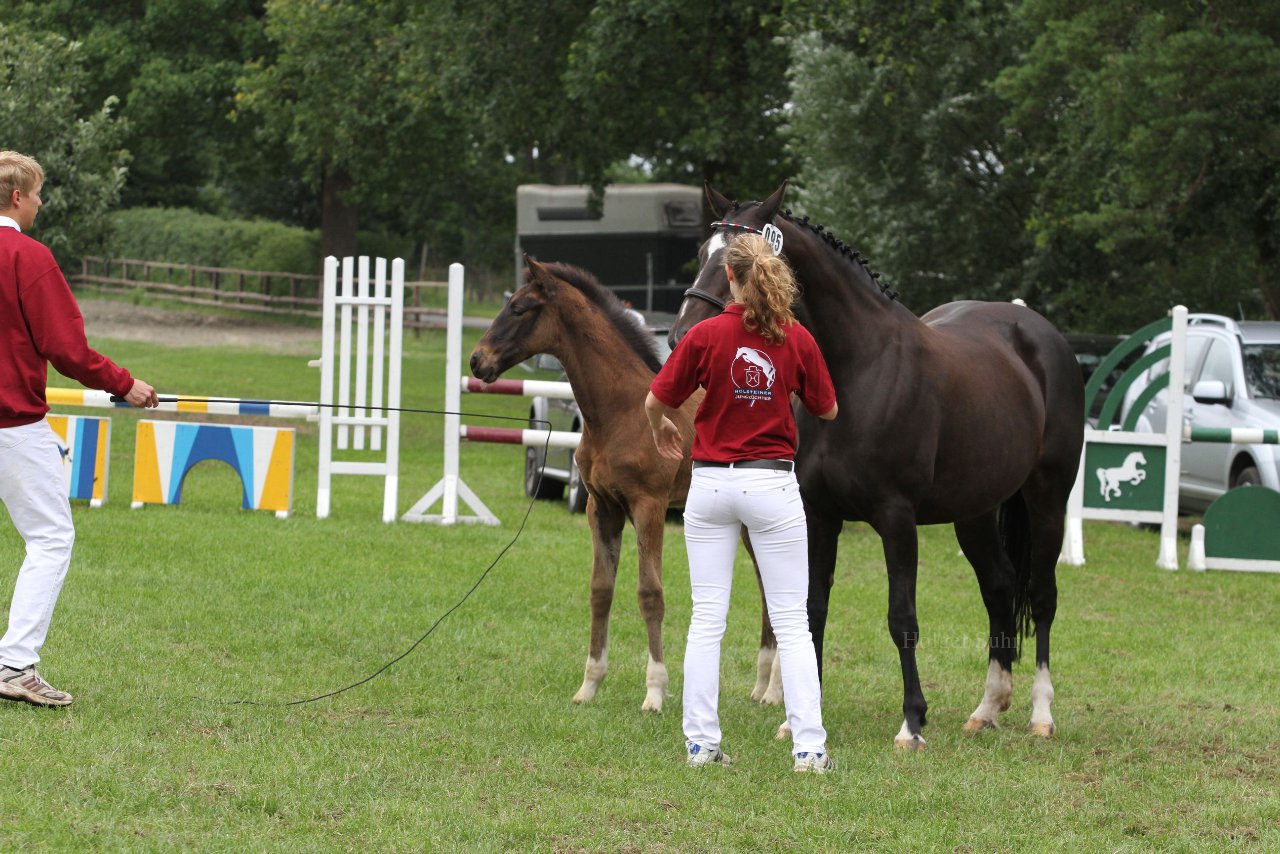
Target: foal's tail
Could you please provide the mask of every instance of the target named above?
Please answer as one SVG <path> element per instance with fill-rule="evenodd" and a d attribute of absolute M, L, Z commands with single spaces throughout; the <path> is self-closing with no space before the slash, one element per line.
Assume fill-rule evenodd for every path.
<path fill-rule="evenodd" d="M 1019 491 L 1001 505 L 998 515 L 998 524 L 1002 545 L 1014 568 L 1014 622 L 1016 637 L 1014 660 L 1020 658 L 1022 640 L 1032 634 L 1031 603 L 1032 581 L 1031 556 L 1030 517 L 1024 497 Z"/>

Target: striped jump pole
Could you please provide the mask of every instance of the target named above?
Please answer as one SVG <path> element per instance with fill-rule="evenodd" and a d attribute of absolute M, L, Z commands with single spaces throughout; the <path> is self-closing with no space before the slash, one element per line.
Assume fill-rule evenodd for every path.
<path fill-rule="evenodd" d="M 1182 436 L 1184 442 L 1228 443 L 1235 444 L 1280 444 L 1280 430 L 1256 428 L 1222 428 L 1185 426 Z"/>
<path fill-rule="evenodd" d="M 467 393 L 477 393 L 519 396 L 537 396 L 567 400 L 575 398 L 570 384 L 565 382 L 533 380 L 499 379 L 489 384 L 472 376 L 461 375 L 461 391 Z"/>
<path fill-rule="evenodd" d="M 160 403 L 153 411 L 239 416 L 262 416 L 284 418 L 318 418 L 321 409 L 316 404 L 292 404 L 248 399 L 217 397 L 211 401 L 207 396 L 162 394 Z M 133 407 L 123 399 L 115 398 L 106 391 L 83 389 L 46 388 L 46 401 L 52 406 L 71 406 L 91 408 Z"/>
<path fill-rule="evenodd" d="M 576 449 L 581 439 L 581 433 L 569 431 L 554 431 L 531 429 L 481 427 L 462 425 L 460 429 L 460 438 L 466 441 L 485 443 L 498 443 L 541 447 L 545 446 Z"/>

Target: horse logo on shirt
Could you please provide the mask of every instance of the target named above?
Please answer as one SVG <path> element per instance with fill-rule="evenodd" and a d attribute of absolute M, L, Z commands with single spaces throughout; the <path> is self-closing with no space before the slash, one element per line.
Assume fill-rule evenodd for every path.
<path fill-rule="evenodd" d="M 753 404 L 756 399 L 767 399 L 776 377 L 776 370 L 768 356 L 757 350 L 747 347 L 738 347 L 731 368 L 731 378 L 736 389 L 735 397 L 739 399 L 750 399 Z"/>

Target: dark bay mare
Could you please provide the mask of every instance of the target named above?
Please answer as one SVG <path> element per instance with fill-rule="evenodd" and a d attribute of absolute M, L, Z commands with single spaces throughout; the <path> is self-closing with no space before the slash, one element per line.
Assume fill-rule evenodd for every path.
<path fill-rule="evenodd" d="M 920 637 L 915 609 L 919 525 L 952 523 L 962 551 L 972 565 L 989 619 L 989 659 L 983 698 L 964 727 L 971 732 L 994 726 L 1012 698 L 1012 665 L 1034 624 L 1036 671 L 1031 692 L 1030 731 L 1047 737 L 1054 731 L 1049 663 L 1050 629 L 1056 612 L 1056 562 L 1062 545 L 1066 505 L 1080 461 L 1084 420 L 1082 376 L 1067 341 L 1044 317 L 1019 304 L 970 301 L 948 303 L 918 318 L 880 284 L 858 254 L 823 230 L 780 210 L 785 184 L 764 202 L 735 203 L 707 186 L 707 197 L 719 223 L 700 253 L 701 271 L 686 296 L 671 335 L 673 344 L 695 323 L 720 311 L 729 295 L 721 251 L 732 234 L 779 229 L 783 252 L 799 282 L 796 316 L 812 332 L 824 355 L 837 389 L 839 417 L 823 423 L 799 408 L 797 474 L 808 517 L 809 557 L 809 620 L 820 664 L 839 536 L 845 520 L 867 521 L 882 539 L 888 577 L 888 628 L 899 653 L 904 689 L 903 724 L 894 741 L 901 748 L 922 749 L 926 707 L 915 659 Z"/>
<path fill-rule="evenodd" d="M 590 587 L 591 636 L 583 683 L 573 700 L 580 703 L 592 700 L 606 674 L 608 662 L 608 630 L 625 522 L 630 519 L 636 533 L 639 569 L 637 584 L 639 604 L 647 628 L 649 654 L 643 710 L 661 711 L 668 681 L 661 634 L 665 608 L 662 581 L 662 551 L 667 508 L 684 504 L 691 477 L 691 463 L 670 461 L 658 455 L 642 405 L 660 364 L 651 334 L 630 317 L 623 303 L 585 271 L 569 265 L 528 260 L 525 279 L 473 350 L 469 364 L 474 375 L 487 383 L 535 354 L 549 353 L 561 361 L 583 418 L 582 437 L 574 456 L 588 495 L 586 512 L 592 535 L 593 561 Z M 762 606 L 761 648 L 757 660 L 757 683 L 751 698 L 771 704 L 781 701 L 781 682 L 777 667 L 776 640 Z M 675 421 L 690 444 L 693 418 L 701 392 L 680 408 Z"/>

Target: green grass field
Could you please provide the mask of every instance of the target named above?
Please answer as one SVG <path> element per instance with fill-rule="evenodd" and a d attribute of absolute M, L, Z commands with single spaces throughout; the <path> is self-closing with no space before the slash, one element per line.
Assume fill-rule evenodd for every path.
<path fill-rule="evenodd" d="M 528 504 L 521 491 L 522 453 L 512 447 L 462 446 L 462 478 L 503 521 L 501 527 L 381 524 L 380 479 L 336 478 L 331 519 L 315 520 L 316 428 L 300 422 L 292 518 L 239 510 L 239 482 L 226 466 L 204 462 L 188 477 L 181 506 L 129 509 L 134 414 L 115 410 L 109 503 L 101 509 L 76 506 L 77 549 L 41 665 L 53 684 L 77 695 L 67 710 L 0 705 L 0 824 L 9 847 L 26 850 L 377 851 L 1105 851 L 1273 849 L 1280 847 L 1280 577 L 1157 570 L 1155 534 L 1101 522 L 1085 524 L 1087 566 L 1059 568 L 1060 606 L 1054 633 L 1055 739 L 1027 736 L 1031 664 L 1015 668 L 1015 705 L 1001 730 L 967 738 L 959 729 L 982 695 L 985 611 L 949 527 L 922 531 L 920 665 L 930 709 L 926 752 L 906 755 L 891 748 L 901 717 L 898 659 L 885 628 L 886 583 L 878 541 L 865 525 L 846 526 L 828 630 L 824 713 L 839 771 L 823 778 L 790 773 L 789 746 L 772 739 L 783 712 L 751 703 L 759 606 L 748 562 L 740 563 L 724 658 L 720 706 L 733 768 L 685 769 L 680 722 L 681 659 L 689 612 L 687 566 L 678 523 L 667 525 L 665 634 L 673 692 L 662 715 L 643 714 L 645 643 L 634 594 L 635 538 L 625 538 L 606 684 L 590 706 L 573 705 L 587 649 L 590 546 L 587 524 L 557 503 L 537 502 L 522 534 L 471 597 L 411 654 L 369 683 L 329 700 L 286 706 L 362 679 L 406 649 L 466 593 L 514 536 Z M 166 392 L 315 400 L 319 373 L 297 356 L 95 340 L 94 344 Z M 441 417 L 408 414 L 403 421 L 401 513 L 441 478 Z M 409 339 L 404 365 L 406 407 L 442 407 L 443 332 Z M 8 600 L 22 544 L 8 523 L 0 524 L 4 603 Z M 526 404 L 518 398 L 463 396 L 464 410 L 520 416 Z"/>

